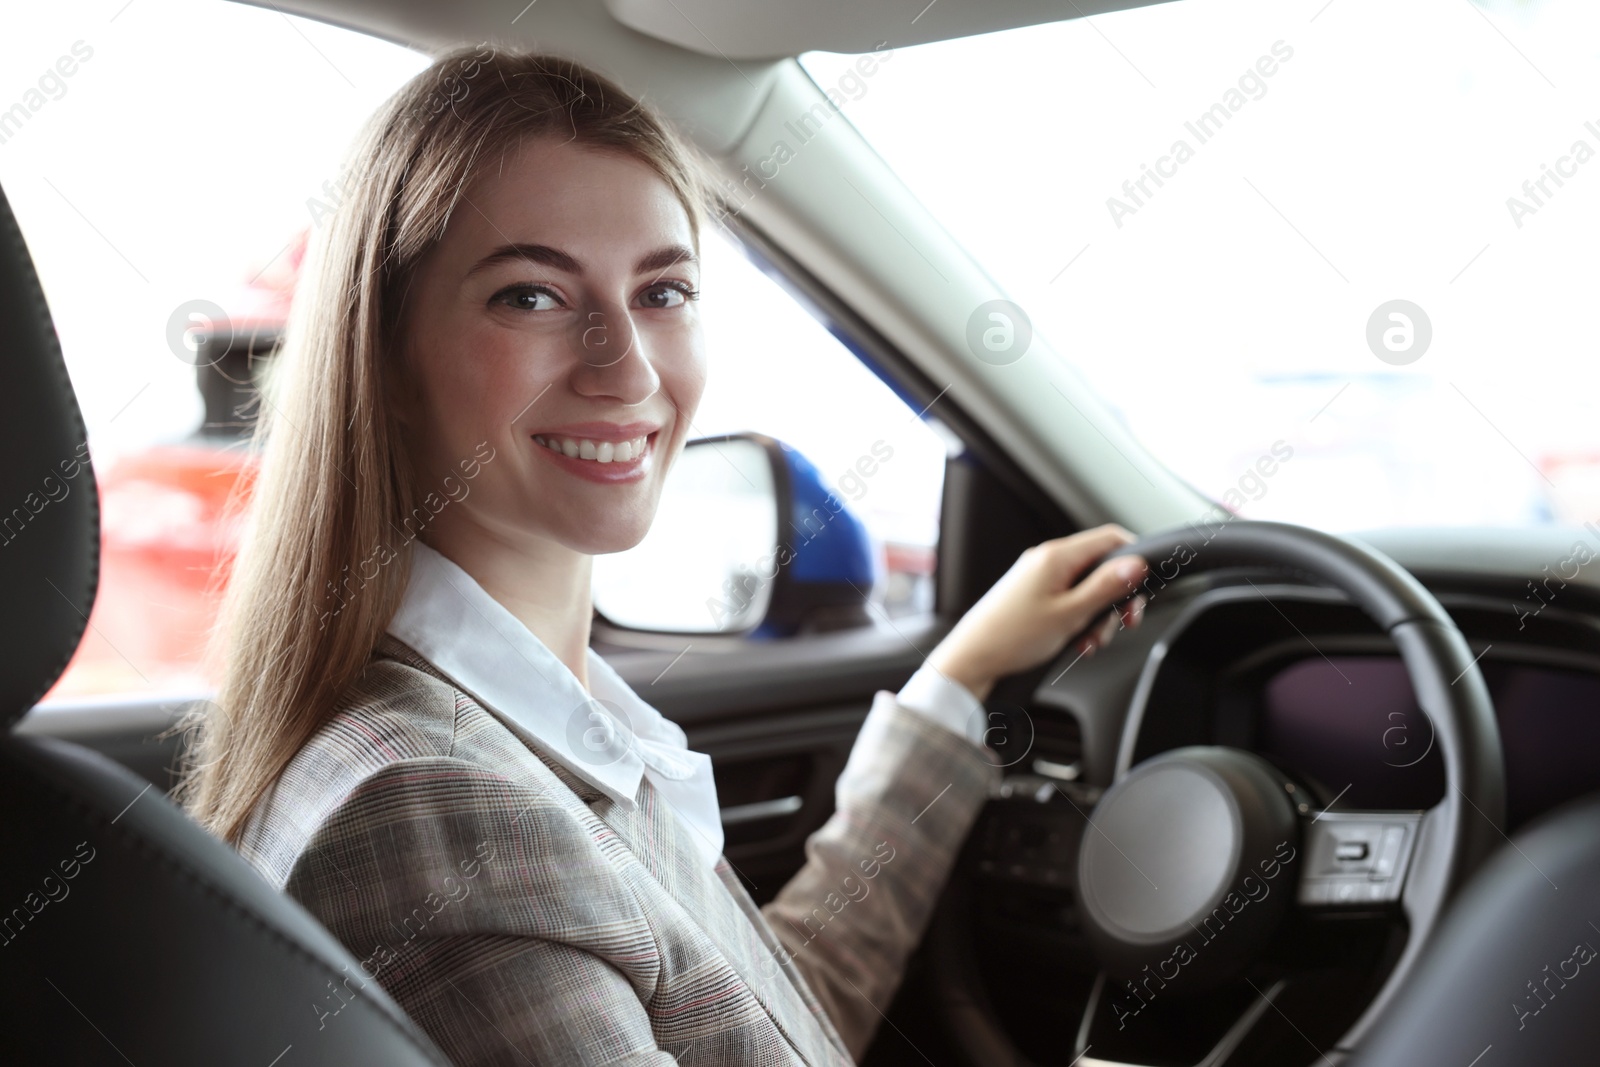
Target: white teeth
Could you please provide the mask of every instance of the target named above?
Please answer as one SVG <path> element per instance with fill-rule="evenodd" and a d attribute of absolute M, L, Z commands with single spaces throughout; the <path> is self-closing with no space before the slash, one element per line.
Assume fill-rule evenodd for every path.
<path fill-rule="evenodd" d="M 578 458 L 602 463 L 617 462 L 628 462 L 643 455 L 649 439 L 645 436 L 622 442 L 601 441 L 597 442 L 589 439 L 559 438 L 537 435 L 533 438 L 536 443 L 572 458 Z"/>

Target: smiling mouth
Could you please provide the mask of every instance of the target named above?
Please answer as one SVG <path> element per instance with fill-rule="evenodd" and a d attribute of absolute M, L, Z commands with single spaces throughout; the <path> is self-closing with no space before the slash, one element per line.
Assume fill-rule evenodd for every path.
<path fill-rule="evenodd" d="M 538 444 L 571 459 L 591 461 L 600 464 L 631 462 L 641 457 L 649 448 L 655 432 L 625 441 L 599 441 L 587 438 L 540 434 L 533 435 L 533 440 Z"/>

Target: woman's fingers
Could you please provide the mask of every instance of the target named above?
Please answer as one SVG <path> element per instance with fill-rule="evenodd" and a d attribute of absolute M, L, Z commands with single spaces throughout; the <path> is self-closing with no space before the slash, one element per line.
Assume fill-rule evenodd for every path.
<path fill-rule="evenodd" d="M 964 684 L 982 699 L 997 679 L 1037 665 L 1060 653 L 1074 634 L 1080 635 L 1080 648 L 1089 649 L 1110 640 L 1117 629 L 1136 623 L 1142 608 L 1131 600 L 1147 568 L 1140 557 L 1104 558 L 1110 553 L 1135 541 L 1131 533 L 1117 525 L 1107 525 L 1035 545 L 974 605 L 930 655 L 930 662 L 948 677 Z"/>
<path fill-rule="evenodd" d="M 1065 623 L 1075 630 L 1082 627 L 1108 607 L 1137 593 L 1139 583 L 1145 575 L 1147 568 L 1145 561 L 1138 556 L 1126 556 L 1104 561 L 1074 586 L 1063 594 L 1061 605 Z"/>
<path fill-rule="evenodd" d="M 1143 615 L 1144 599 L 1136 595 L 1138 586 L 1147 571 L 1147 564 L 1139 556 L 1122 556 L 1104 561 L 1065 594 L 1065 623 L 1069 633 L 1084 628 L 1107 607 L 1122 601 L 1076 643 L 1075 647 L 1084 654 L 1090 654 L 1110 641 L 1117 630 L 1137 625 Z M 1132 537 L 1119 527 L 1103 527 L 1090 533 L 1101 534 L 1092 543 L 1096 549 L 1105 545 L 1103 554 L 1131 542 Z"/>
<path fill-rule="evenodd" d="M 1047 552 L 1056 588 L 1064 591 L 1073 586 L 1094 563 L 1116 549 L 1132 543 L 1135 539 L 1132 533 L 1115 524 L 1108 524 L 1065 537 L 1044 542 L 1040 547 Z"/>
<path fill-rule="evenodd" d="M 1109 613 L 1090 631 L 1074 643 L 1073 647 L 1078 653 L 1090 654 L 1109 644 L 1117 632 L 1137 627 L 1142 618 L 1144 601 L 1142 597 L 1137 597 L 1127 604 Z"/>

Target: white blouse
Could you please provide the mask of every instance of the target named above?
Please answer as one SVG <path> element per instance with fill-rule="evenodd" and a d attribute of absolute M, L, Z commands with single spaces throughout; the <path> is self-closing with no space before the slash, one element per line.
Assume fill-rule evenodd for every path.
<path fill-rule="evenodd" d="M 637 695 L 594 648 L 587 649 L 589 691 L 544 643 L 454 562 L 420 541 L 414 542 L 410 582 L 388 630 L 458 682 L 521 739 L 555 759 L 627 810 L 632 810 L 643 776 L 695 834 L 707 864 L 714 867 L 722 851 L 723 834 L 710 757 L 688 749 L 684 731 Z M 901 705 L 965 736 L 980 748 L 985 731 L 983 706 L 970 691 L 924 664 L 895 697 Z"/>

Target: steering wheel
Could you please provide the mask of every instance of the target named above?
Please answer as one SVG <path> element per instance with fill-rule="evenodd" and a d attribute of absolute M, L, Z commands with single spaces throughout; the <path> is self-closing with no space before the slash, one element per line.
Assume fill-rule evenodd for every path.
<path fill-rule="evenodd" d="M 1425 812 L 1322 810 L 1313 790 L 1255 752 L 1215 744 L 1167 750 L 1129 767 L 1138 722 L 1125 730 L 1113 780 L 1098 799 L 1047 807 L 1064 837 L 1076 837 L 1079 852 L 1068 876 L 1081 930 L 1099 968 L 1081 1024 L 1059 1036 L 1063 1062 L 1093 1046 L 1098 1064 L 1112 1032 L 1129 1026 L 1147 1002 L 1162 999 L 1162 1026 L 1181 1028 L 1197 1016 L 1170 1015 L 1171 1007 L 1243 979 L 1289 924 L 1298 918 L 1376 910 L 1406 920 L 1408 936 L 1381 959 L 1371 997 L 1331 1051 L 1351 1053 L 1409 978 L 1452 893 L 1501 840 L 1505 813 L 1505 778 L 1499 735 L 1488 690 L 1464 637 L 1432 594 L 1390 558 L 1359 542 L 1288 524 L 1231 519 L 1217 527 L 1184 527 L 1145 537 L 1114 555 L 1139 554 L 1163 584 L 1187 575 L 1241 568 L 1278 574 L 1339 591 L 1377 625 L 1398 648 L 1418 703 L 1432 724 L 1445 775 L 1444 798 Z M 978 985 L 971 947 L 970 875 L 961 867 L 935 919 L 935 969 L 955 1039 L 976 1062 L 1028 1064 Z M 1254 1024 L 1268 1014 L 1283 983 L 1269 984 L 1229 1003 L 1237 1016 L 1204 1056 L 1187 1061 L 1215 1067 L 1232 1062 Z M 1044 675 L 1055 678 L 1066 657 Z"/>

